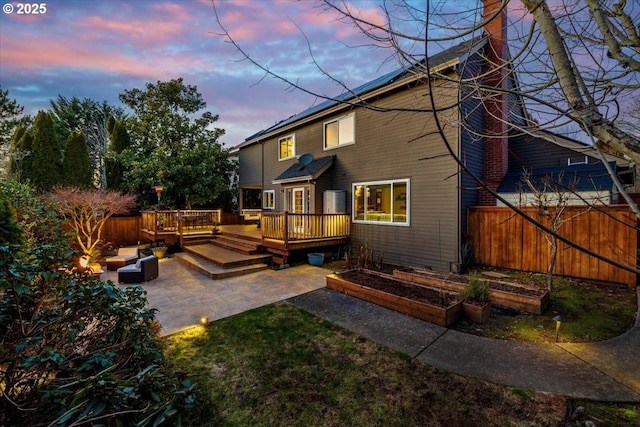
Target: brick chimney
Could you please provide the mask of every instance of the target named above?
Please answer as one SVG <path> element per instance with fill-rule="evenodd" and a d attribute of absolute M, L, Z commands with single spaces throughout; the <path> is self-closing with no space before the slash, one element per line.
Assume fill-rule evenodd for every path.
<path fill-rule="evenodd" d="M 507 172 L 508 166 L 508 93 L 494 93 L 488 92 L 485 97 L 484 164 L 484 176 L 485 182 L 491 189 L 496 190 Z M 507 35 L 507 13 L 506 6 L 499 10 L 503 5 L 501 0 L 483 0 L 483 16 L 485 20 L 489 20 L 485 25 L 485 32 L 489 38 L 484 50 L 485 62 L 485 85 L 507 90 L 508 86 L 508 69 L 504 66 L 508 56 Z M 483 188 L 480 193 L 479 205 L 492 206 L 496 205 L 496 198 Z"/>

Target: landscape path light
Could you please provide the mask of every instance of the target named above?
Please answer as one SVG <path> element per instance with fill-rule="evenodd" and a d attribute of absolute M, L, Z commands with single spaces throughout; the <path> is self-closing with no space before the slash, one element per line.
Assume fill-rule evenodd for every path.
<path fill-rule="evenodd" d="M 561 316 L 559 314 L 552 319 L 556 322 L 556 332 L 555 341 L 557 344 L 558 340 L 558 336 L 560 327 L 563 320 Z"/>

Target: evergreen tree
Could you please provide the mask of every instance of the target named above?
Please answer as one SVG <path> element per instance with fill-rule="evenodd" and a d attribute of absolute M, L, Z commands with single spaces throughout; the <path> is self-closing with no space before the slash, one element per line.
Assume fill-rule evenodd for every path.
<path fill-rule="evenodd" d="M 31 132 L 23 126 L 19 126 L 14 133 L 11 141 L 10 156 L 10 165 L 9 169 L 10 175 L 20 182 L 25 182 L 32 179 L 33 149 L 33 138 Z"/>
<path fill-rule="evenodd" d="M 82 188 L 92 188 L 93 172 L 85 136 L 82 131 L 74 131 L 69 136 L 67 142 L 63 163 L 63 169 L 64 185 Z"/>
<path fill-rule="evenodd" d="M 122 162 L 121 153 L 132 145 L 124 120 L 116 120 L 113 124 L 110 134 L 110 142 L 107 154 L 106 168 L 107 178 L 107 188 L 121 190 L 126 190 L 123 176 L 126 169 Z"/>
<path fill-rule="evenodd" d="M 109 115 L 107 119 L 106 126 L 107 131 L 110 135 L 112 133 L 116 122 L 116 120 L 113 115 Z"/>
<path fill-rule="evenodd" d="M 56 185 L 62 182 L 61 176 L 62 156 L 56 136 L 54 128 L 54 123 L 50 114 L 44 111 L 40 111 L 35 119 L 33 129 L 33 159 L 32 184 L 37 188 L 44 190 L 50 190 Z"/>
<path fill-rule="evenodd" d="M 192 205 L 208 206 L 223 192 L 229 188 L 235 168 L 235 162 L 231 160 L 231 154 L 218 140 L 225 130 L 213 127 L 220 117 L 205 110 L 206 104 L 196 86 L 186 85 L 181 77 L 167 82 L 148 83 L 144 90 L 137 89 L 125 90 L 119 98 L 134 114 L 126 120 L 132 139 L 132 146 L 124 151 L 121 156 L 126 166 L 126 183 L 129 191 L 137 193 L 144 204 L 155 204 L 156 195 L 151 186 L 159 184 L 164 186 L 163 200 L 167 206 L 183 206 L 190 210 Z"/>
<path fill-rule="evenodd" d="M 75 97 L 69 98 L 59 95 L 56 100 L 50 100 L 51 108 L 50 113 L 54 121 L 56 132 L 61 141 L 63 150 L 69 135 L 74 131 L 83 131 L 85 136 L 87 148 L 92 162 L 92 169 L 94 173 L 94 184 L 99 188 L 106 188 L 106 181 L 105 158 L 109 142 L 108 121 L 110 116 L 117 118 L 125 117 L 122 108 L 112 106 L 105 101 L 98 102 L 88 98 L 80 99 Z"/>
<path fill-rule="evenodd" d="M 23 239 L 22 229 L 18 223 L 15 210 L 2 190 L 0 190 L 0 245 L 17 244 L 22 243 Z"/>
<path fill-rule="evenodd" d="M 9 90 L 3 91 L 0 85 L 0 146 L 9 143 L 12 134 L 20 122 L 19 116 L 23 113 L 24 107 L 18 104 L 16 100 L 9 98 Z"/>

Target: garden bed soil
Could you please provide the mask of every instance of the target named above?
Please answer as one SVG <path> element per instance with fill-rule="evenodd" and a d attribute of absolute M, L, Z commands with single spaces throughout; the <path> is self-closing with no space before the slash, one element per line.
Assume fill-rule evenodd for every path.
<path fill-rule="evenodd" d="M 431 288 L 397 279 L 390 275 L 369 270 L 355 269 L 327 276 L 327 287 L 335 290 L 384 307 L 443 326 L 448 327 L 458 321 L 461 313 L 461 303 L 456 294 L 444 290 Z"/>
<path fill-rule="evenodd" d="M 543 314 L 550 300 L 549 290 L 526 285 L 490 279 L 481 279 L 489 284 L 491 291 L 491 303 L 497 306 L 521 311 L 533 314 Z M 456 292 L 462 293 L 469 282 L 469 276 L 447 273 L 439 273 L 422 269 L 408 268 L 406 269 L 397 269 L 393 271 L 393 276 L 405 281 L 416 283 Z"/>

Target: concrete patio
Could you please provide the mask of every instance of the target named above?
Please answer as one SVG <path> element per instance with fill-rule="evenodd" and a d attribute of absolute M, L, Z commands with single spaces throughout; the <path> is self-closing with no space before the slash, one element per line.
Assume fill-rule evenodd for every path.
<path fill-rule="evenodd" d="M 238 277 L 221 280 L 212 280 L 170 258 L 159 259 L 159 277 L 142 285 L 147 292 L 149 306 L 159 309 L 156 316 L 162 326 L 162 335 L 168 335 L 190 327 L 199 324 L 202 317 L 207 317 L 209 321 L 213 321 L 299 295 L 324 287 L 328 270 L 308 265 L 304 265 L 278 271 L 269 269 Z M 117 284 L 117 271 L 106 271 L 101 276 L 102 280 L 110 280 Z"/>

